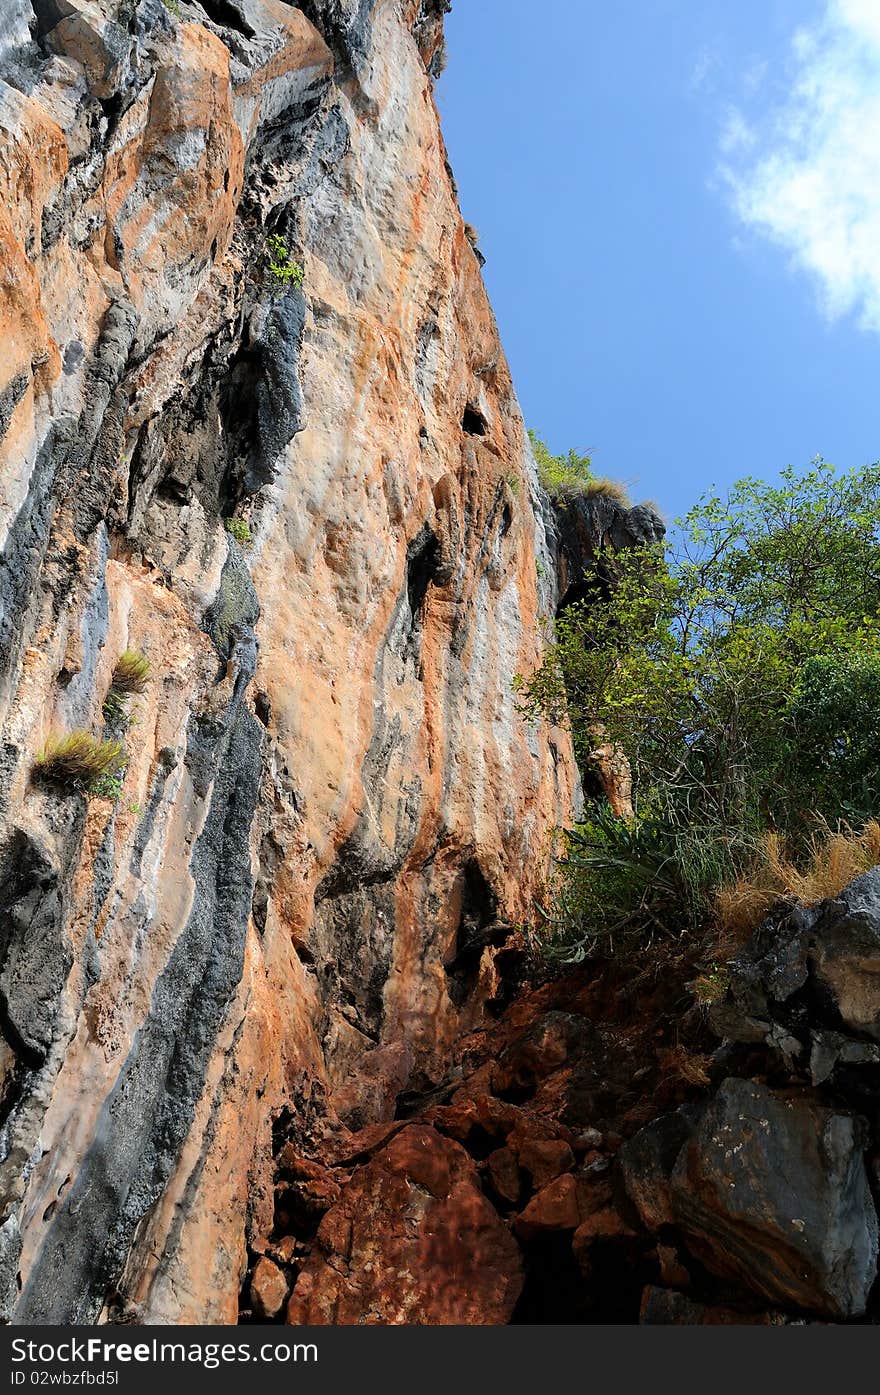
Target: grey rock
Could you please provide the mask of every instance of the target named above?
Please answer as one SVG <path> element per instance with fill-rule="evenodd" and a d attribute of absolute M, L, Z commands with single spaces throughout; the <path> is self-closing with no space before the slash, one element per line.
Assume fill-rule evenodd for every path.
<path fill-rule="evenodd" d="M 836 1320 L 863 1315 L 877 1271 L 878 1224 L 863 1157 L 864 1129 L 860 1119 L 801 1099 L 785 1099 L 754 1082 L 728 1078 L 708 1106 L 693 1135 L 680 1152 L 671 1177 L 672 1210 L 694 1254 L 716 1274 L 735 1280 L 774 1303 L 805 1310 Z"/>

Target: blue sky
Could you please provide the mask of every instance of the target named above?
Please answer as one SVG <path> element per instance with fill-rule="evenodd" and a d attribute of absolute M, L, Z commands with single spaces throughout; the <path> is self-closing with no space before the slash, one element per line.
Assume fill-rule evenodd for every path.
<path fill-rule="evenodd" d="M 527 421 L 557 450 L 593 448 L 595 470 L 624 480 L 674 518 L 713 483 L 722 489 L 744 474 L 771 476 L 786 463 L 805 464 L 819 452 L 844 468 L 880 458 L 880 0 L 570 0 L 456 0 L 446 22 L 450 62 L 436 90 L 464 215 L 477 226 L 488 263 L 484 272 Z"/>

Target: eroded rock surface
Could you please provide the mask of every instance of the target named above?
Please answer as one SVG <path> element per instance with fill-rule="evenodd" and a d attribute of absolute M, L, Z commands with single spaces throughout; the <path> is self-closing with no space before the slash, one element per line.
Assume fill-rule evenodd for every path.
<path fill-rule="evenodd" d="M 452 1042 L 507 999 L 521 954 L 510 928 L 525 917 L 547 831 L 572 811 L 577 782 L 566 735 L 520 721 L 510 679 L 535 663 L 556 598 L 555 573 L 531 452 L 447 164 L 431 87 L 442 58 L 444 4 L 236 1 L 220 6 L 156 0 L 71 0 L 62 7 L 12 0 L 0 39 L 0 806 L 0 1027 L 3 1035 L 2 1290 L 12 1321 L 236 1321 L 241 1287 L 269 1315 L 288 1270 L 249 1272 L 274 1224 L 276 1151 L 378 1125 L 445 1077 Z M 34 759 L 51 734 L 77 728 L 124 739 L 128 764 L 117 801 L 33 780 Z M 129 707 L 137 723 L 118 733 L 102 711 L 115 661 L 127 647 L 147 653 L 152 680 Z M 317 1179 L 288 1179 L 307 1229 L 326 1201 Z M 516 1298 L 513 1278 L 486 1311 L 501 1321 Z M 273 274 L 273 237 L 303 274 Z M 493 1221 L 473 1190 L 463 1203 L 489 1234 Z"/>

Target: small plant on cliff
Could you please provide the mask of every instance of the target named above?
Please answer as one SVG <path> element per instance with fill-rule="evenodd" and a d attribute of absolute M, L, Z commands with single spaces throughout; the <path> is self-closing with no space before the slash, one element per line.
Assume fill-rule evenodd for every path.
<path fill-rule="evenodd" d="M 125 775 L 125 769 L 123 766 L 120 770 L 102 775 L 93 780 L 88 788 L 88 792 L 91 796 L 116 802 L 121 797 Z"/>
<path fill-rule="evenodd" d="M 144 692 L 150 679 L 151 667 L 149 660 L 140 650 L 127 649 L 120 655 L 113 669 L 111 688 L 118 695 L 140 694 Z"/>
<path fill-rule="evenodd" d="M 250 545 L 252 541 L 252 534 L 248 523 L 245 519 L 238 517 L 230 517 L 225 520 L 225 526 L 226 530 L 241 546 L 246 547 Z"/>
<path fill-rule="evenodd" d="M 124 765 L 124 752 L 122 744 L 115 740 L 98 740 L 86 730 L 74 730 L 66 734 L 51 737 L 35 762 L 34 769 L 39 776 L 74 789 L 98 793 L 101 782 L 120 776 Z"/>
<path fill-rule="evenodd" d="M 819 819 L 833 833 L 873 817 L 880 798 L 880 464 L 841 474 L 821 460 L 806 471 L 785 470 L 777 484 L 743 479 L 726 500 L 710 494 L 686 516 L 665 549 L 655 546 L 599 557 L 591 566 L 591 598 L 565 610 L 541 668 L 517 684 L 521 711 L 568 723 L 586 774 L 597 730 L 626 753 L 632 767 L 634 822 L 589 816 L 582 832 L 576 829 L 558 871 L 562 884 L 550 937 L 560 951 L 589 952 L 610 928 L 618 939 L 627 934 L 677 933 L 713 918 L 716 893 L 728 886 L 759 915 L 779 896 L 779 885 L 756 885 L 754 870 L 778 836 L 793 867 L 810 851 Z M 830 871 L 820 884 L 834 885 Z"/>
<path fill-rule="evenodd" d="M 267 273 L 271 282 L 276 288 L 283 289 L 290 287 L 301 288 L 304 281 L 304 268 L 291 255 L 285 240 L 278 234 L 269 234 L 266 239 L 265 252 Z"/>
<path fill-rule="evenodd" d="M 181 9 L 179 0 L 163 0 L 165 7 L 171 14 L 177 18 L 179 18 L 181 14 Z"/>

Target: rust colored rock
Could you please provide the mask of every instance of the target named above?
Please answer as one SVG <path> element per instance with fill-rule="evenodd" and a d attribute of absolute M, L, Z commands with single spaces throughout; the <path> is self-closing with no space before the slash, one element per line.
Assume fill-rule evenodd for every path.
<path fill-rule="evenodd" d="M 611 1206 L 596 1211 L 587 1217 L 577 1228 L 572 1239 L 572 1247 L 575 1258 L 585 1276 L 589 1275 L 592 1269 L 591 1254 L 594 1246 L 599 1242 L 635 1240 L 635 1233 L 621 1218 L 618 1212 Z"/>
<path fill-rule="evenodd" d="M 516 1233 L 526 1240 L 542 1232 L 551 1231 L 576 1230 L 581 1220 L 578 1186 L 574 1176 L 569 1173 L 561 1176 L 549 1183 L 536 1194 L 516 1219 L 514 1226 Z"/>
<path fill-rule="evenodd" d="M 505 1201 L 514 1204 L 519 1200 L 522 1184 L 520 1169 L 515 1156 L 509 1148 L 503 1147 L 492 1152 L 487 1160 L 489 1178 L 496 1193 Z"/>
<path fill-rule="evenodd" d="M 550 1075 L 566 1062 L 571 1054 L 588 1046 L 594 1034 L 592 1027 L 587 1018 L 561 1011 L 552 1011 L 545 1014 L 517 1040 L 504 1050 L 492 1074 L 492 1089 L 498 1094 L 524 1098 L 533 1093 L 539 1081 Z"/>
<path fill-rule="evenodd" d="M 523 1282 L 517 1243 L 481 1191 L 474 1163 L 459 1145 L 426 1126 L 412 1125 L 402 1131 L 365 1166 L 357 1170 L 318 1230 L 316 1249 L 298 1278 L 287 1309 L 287 1322 L 294 1325 L 359 1324 L 497 1324 L 509 1321 Z"/>
<path fill-rule="evenodd" d="M 281 1310 L 287 1298 L 288 1290 L 287 1280 L 281 1269 L 269 1259 L 264 1256 L 258 1260 L 251 1277 L 250 1286 L 250 1300 L 254 1315 L 260 1320 L 269 1321 L 275 1318 Z"/>
<path fill-rule="evenodd" d="M 521 1146 L 518 1153 L 519 1165 L 529 1173 L 534 1187 L 538 1190 L 563 1173 L 570 1171 L 575 1166 L 575 1156 L 569 1144 L 561 1139 L 544 1140 L 536 1139 L 528 1141 Z"/>

